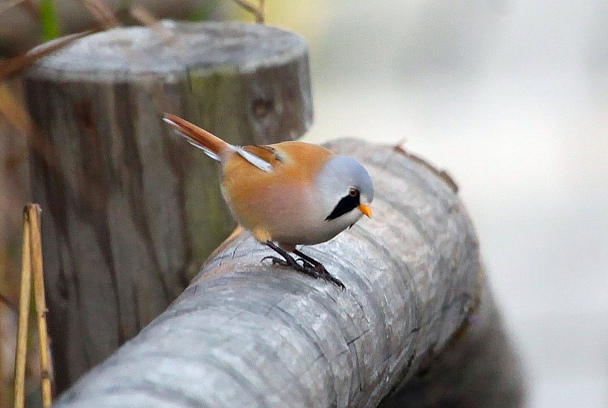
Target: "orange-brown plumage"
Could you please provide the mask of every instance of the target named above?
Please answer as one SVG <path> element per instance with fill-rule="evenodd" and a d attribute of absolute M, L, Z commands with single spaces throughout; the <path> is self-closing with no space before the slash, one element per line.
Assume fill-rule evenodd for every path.
<path fill-rule="evenodd" d="M 266 148 L 255 146 L 246 146 L 246 150 L 269 162 L 273 167 L 273 172 L 265 172 L 255 168 L 243 158 L 234 153 L 223 164 L 223 192 L 237 220 L 252 232 L 259 241 L 274 240 L 280 237 L 285 237 L 287 228 L 293 229 L 298 227 L 297 219 L 301 217 L 301 212 L 305 210 L 305 205 L 315 205 L 307 201 L 313 193 L 307 193 L 308 189 L 312 188 L 313 178 L 333 155 L 329 150 L 319 146 L 298 142 L 283 142 L 267 146 L 276 151 L 273 152 Z M 304 197 L 295 200 L 289 205 L 284 204 L 289 198 L 297 197 L 304 192 Z M 298 242 L 279 242 L 284 246 L 299 244 Z M 290 220 L 289 226 L 279 220 Z"/>

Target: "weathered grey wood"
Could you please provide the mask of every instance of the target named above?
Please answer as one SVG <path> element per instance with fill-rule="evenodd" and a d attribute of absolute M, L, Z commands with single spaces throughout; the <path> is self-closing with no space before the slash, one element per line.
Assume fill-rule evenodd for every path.
<path fill-rule="evenodd" d="M 102 360 L 159 314 L 185 287 L 207 255 L 229 234 L 234 225 L 221 197 L 215 164 L 170 131 L 161 120 L 162 111 L 181 115 L 236 144 L 268 143 L 300 136 L 313 120 L 306 45 L 299 36 L 276 28 L 235 22 L 194 24 L 165 22 L 164 26 L 175 35 L 167 44 L 152 30 L 140 27 L 119 29 L 86 37 L 42 60 L 27 72 L 25 83 L 29 110 L 38 130 L 32 143 L 34 199 L 42 205 L 46 275 L 56 380 L 59 391 Z"/>
<path fill-rule="evenodd" d="M 373 146 L 353 139 L 330 144 L 333 151 L 358 157 L 369 170 L 375 183 L 374 219 L 363 220 L 331 241 L 303 249 L 324 263 L 347 287 L 344 291 L 331 284 L 259 261 L 270 252 L 245 233 L 237 234 L 223 244 L 210 258 L 204 269 L 183 294 L 159 317 L 109 359 L 84 377 L 60 398 L 57 407 L 331 407 L 374 407 L 401 383 L 410 381 L 429 361 L 428 356 L 442 353 L 466 328 L 479 302 L 486 276 L 481 273 L 477 238 L 462 203 L 451 186 L 428 167 L 391 148 Z M 511 392 L 521 392 L 515 382 Z"/>
<path fill-rule="evenodd" d="M 432 408 L 455 407 L 478 408 L 515 408 L 524 406 L 525 389 L 524 378 L 519 359 L 505 330 L 499 311 L 486 281 L 480 296 L 480 303 L 461 332 L 457 334 L 448 346 L 439 353 L 431 353 L 413 378 L 409 379 L 397 393 L 382 403 L 381 408 Z"/>

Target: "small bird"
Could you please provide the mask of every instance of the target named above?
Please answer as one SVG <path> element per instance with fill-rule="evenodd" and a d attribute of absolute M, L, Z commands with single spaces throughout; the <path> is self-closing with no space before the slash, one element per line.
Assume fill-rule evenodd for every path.
<path fill-rule="evenodd" d="M 221 187 L 223 196 L 237 222 L 251 233 L 255 239 L 281 255 L 283 259 L 273 256 L 263 258 L 272 260 L 273 265 L 289 267 L 315 278 L 321 278 L 343 288 L 343 283 L 329 273 L 321 263 L 299 251 L 296 245 L 312 245 L 327 241 L 355 223 L 364 215 L 371 218 L 372 212 L 370 205 L 374 196 L 374 187 L 370 176 L 364 167 L 352 157 L 337 155 L 322 147 L 304 142 L 290 141 L 267 145 L 234 146 L 189 122 L 172 114 L 165 113 L 163 119 L 192 144 L 222 164 Z M 295 260 L 288 252 L 300 257 Z"/>

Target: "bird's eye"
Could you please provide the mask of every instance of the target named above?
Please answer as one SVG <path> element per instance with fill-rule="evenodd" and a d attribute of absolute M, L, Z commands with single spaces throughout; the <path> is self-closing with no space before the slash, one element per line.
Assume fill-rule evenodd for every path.
<path fill-rule="evenodd" d="M 359 195 L 359 191 L 358 190 L 354 188 L 350 188 L 349 191 L 349 196 L 354 197 L 358 196 Z"/>

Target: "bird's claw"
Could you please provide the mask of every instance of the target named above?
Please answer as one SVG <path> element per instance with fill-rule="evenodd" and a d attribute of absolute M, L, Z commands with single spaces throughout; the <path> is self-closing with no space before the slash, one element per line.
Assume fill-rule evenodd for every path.
<path fill-rule="evenodd" d="M 318 265 L 314 267 L 314 270 L 318 272 L 318 270 L 319 266 L 324 269 L 323 270 L 322 275 L 320 277 L 326 281 L 332 282 L 334 284 L 339 287 L 343 290 L 345 289 L 345 285 L 337 278 L 332 275 L 321 265 Z"/>
<path fill-rule="evenodd" d="M 316 279 L 323 279 L 324 281 L 332 283 L 344 290 L 345 286 L 341 281 L 330 274 L 321 263 L 314 265 L 308 261 L 302 258 L 294 259 L 292 264 L 289 260 L 282 259 L 274 256 L 265 256 L 261 261 L 270 259 L 272 261 L 272 265 L 278 265 L 284 267 L 290 267 L 297 271 Z M 301 262 L 301 265 L 297 262 Z"/>
<path fill-rule="evenodd" d="M 302 268 L 304 268 L 311 272 L 312 277 L 314 273 L 314 277 L 323 279 L 323 280 L 331 282 L 343 289 L 345 288 L 344 284 L 340 280 L 336 278 L 328 272 L 326 268 L 320 263 L 318 263 L 315 265 L 303 258 L 298 258 L 297 261 L 302 261 Z"/>
<path fill-rule="evenodd" d="M 303 259 L 299 259 L 303 265 L 299 265 L 293 269 L 308 275 L 316 279 L 322 279 L 327 282 L 331 282 L 342 289 L 346 289 L 345 288 L 344 284 L 338 279 L 333 276 L 326 270 L 322 264 L 313 265 L 307 261 Z"/>
<path fill-rule="evenodd" d="M 262 262 L 268 259 L 270 259 L 272 262 L 272 266 L 277 265 L 285 267 L 287 267 L 291 266 L 288 262 L 280 258 L 273 256 L 267 256 L 261 259 Z"/>

